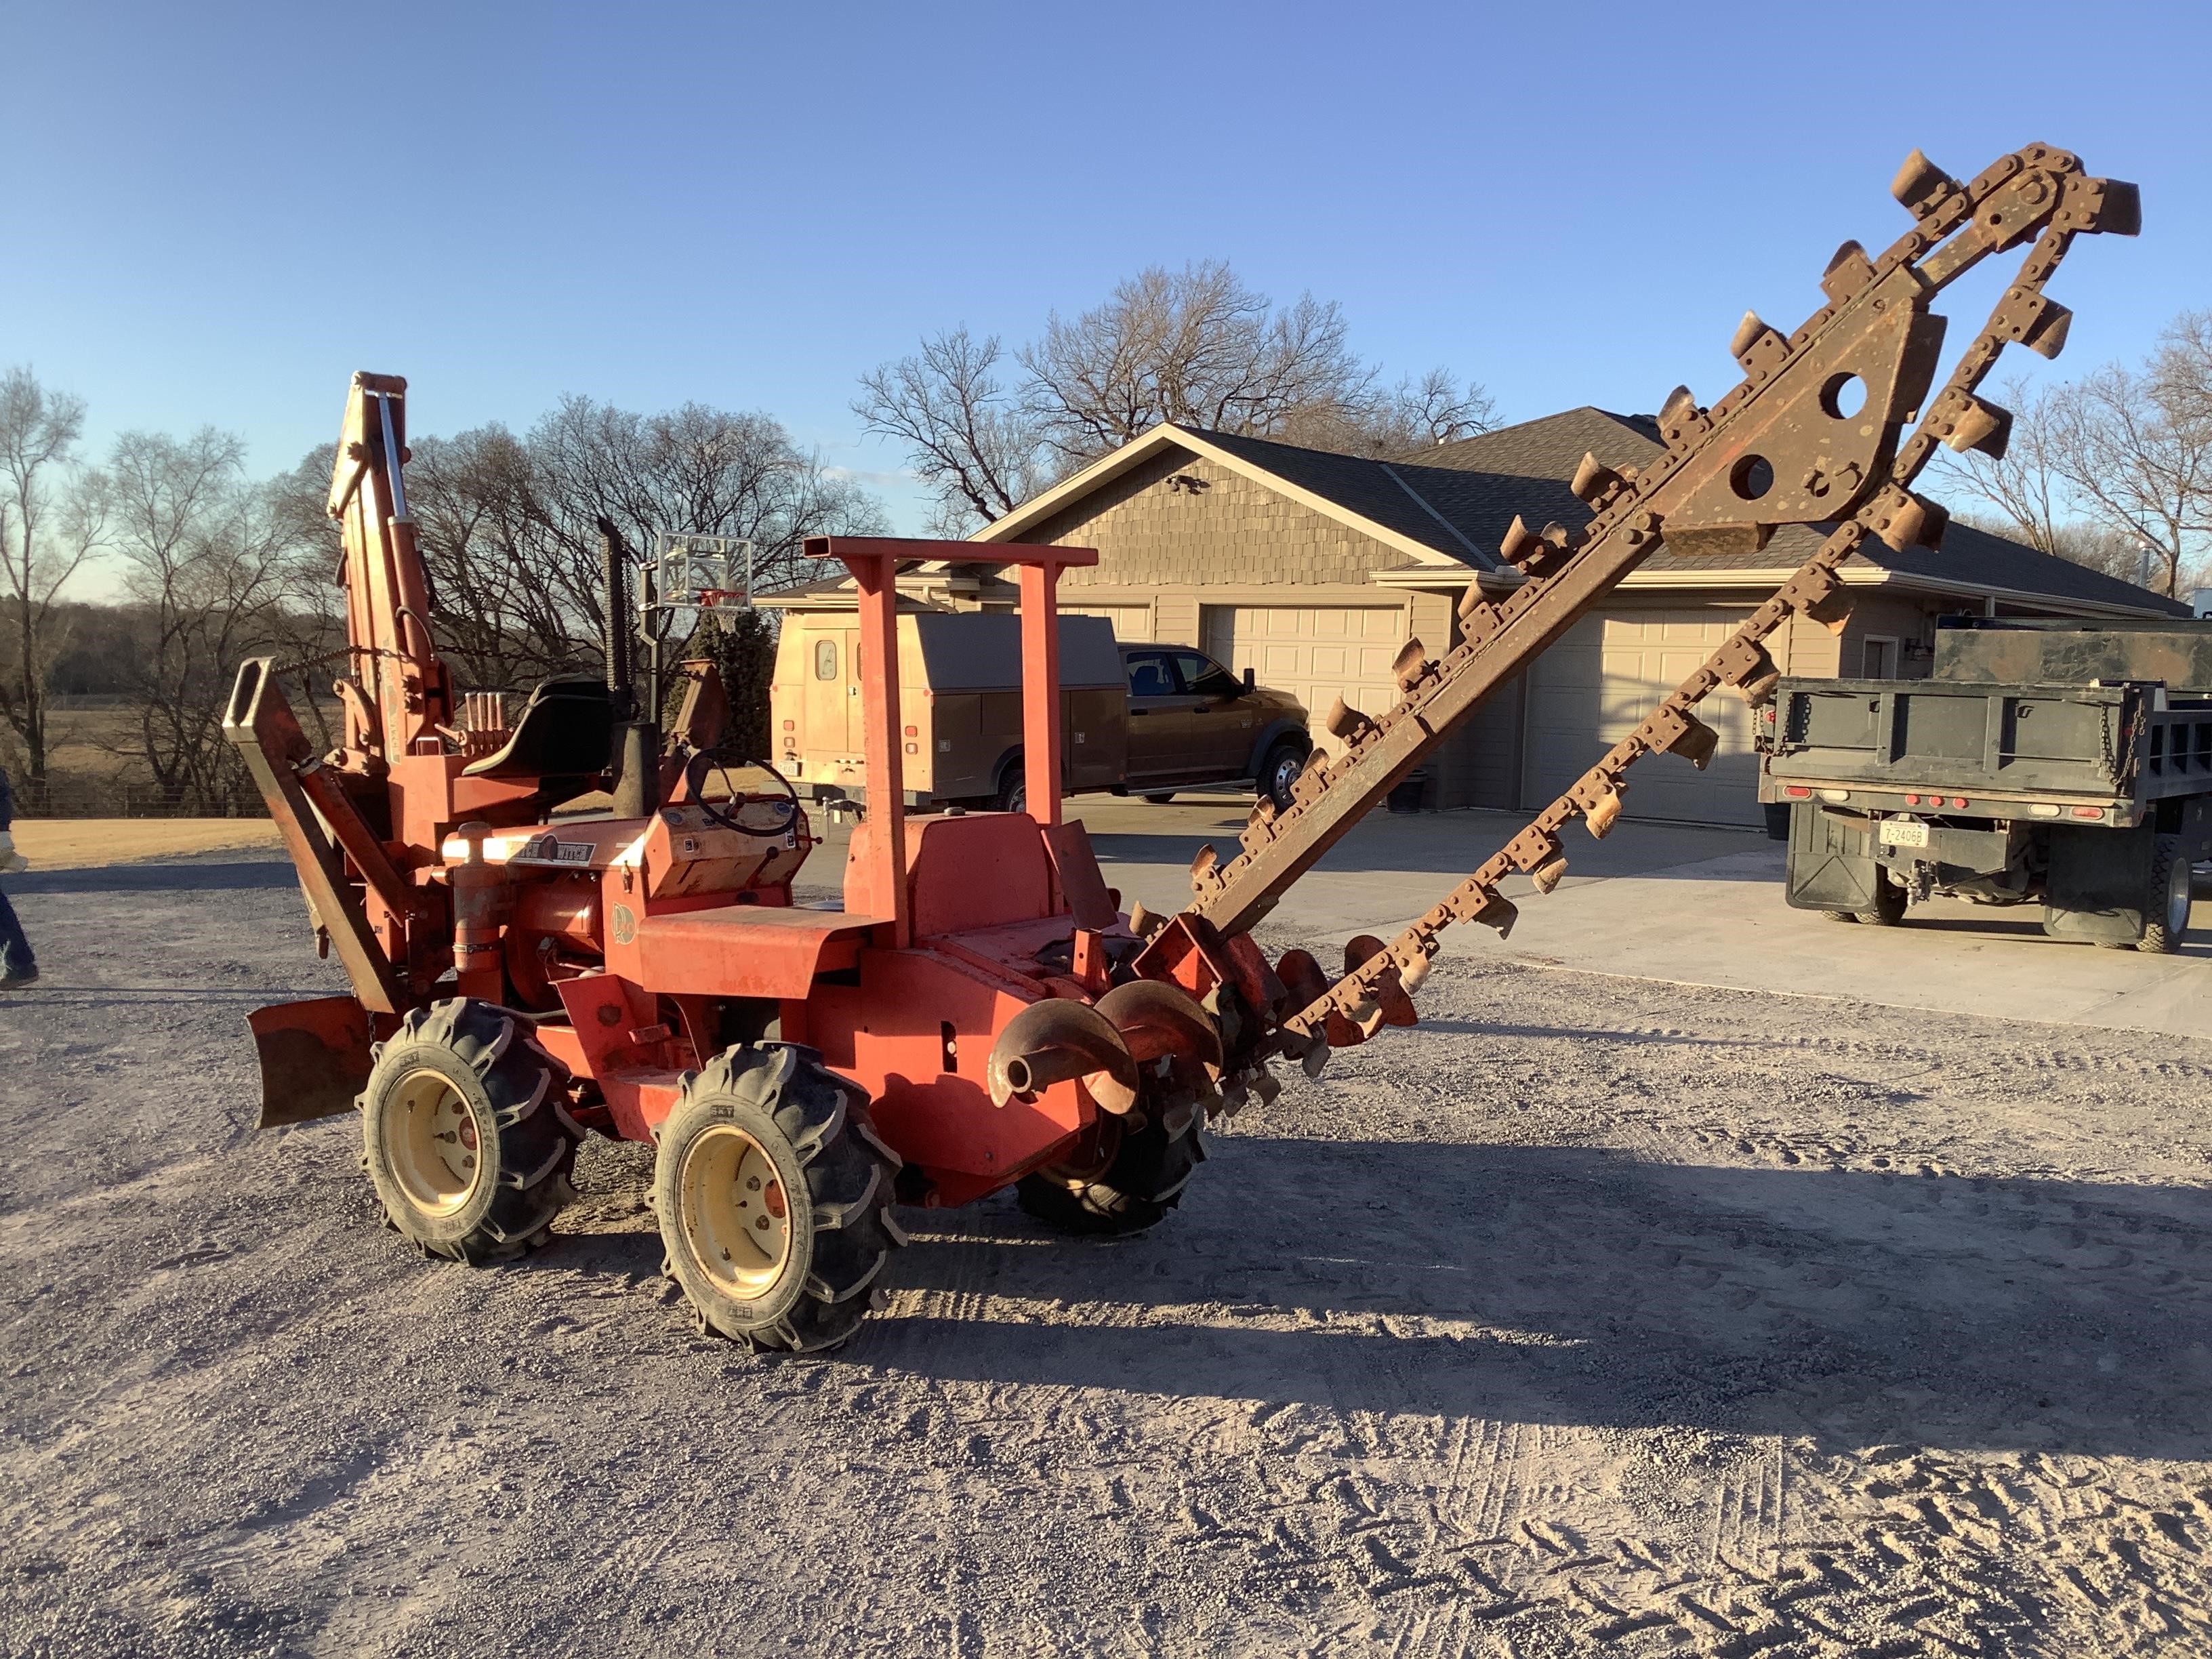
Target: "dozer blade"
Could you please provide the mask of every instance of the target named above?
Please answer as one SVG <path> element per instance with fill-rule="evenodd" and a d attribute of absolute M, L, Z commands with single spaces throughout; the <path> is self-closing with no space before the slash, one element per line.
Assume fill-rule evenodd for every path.
<path fill-rule="evenodd" d="M 354 997 L 343 995 L 270 1006 L 247 1017 L 259 1056 L 264 1101 L 257 1127 L 264 1128 L 308 1121 L 350 1111 L 371 1071 L 369 1014 Z"/>

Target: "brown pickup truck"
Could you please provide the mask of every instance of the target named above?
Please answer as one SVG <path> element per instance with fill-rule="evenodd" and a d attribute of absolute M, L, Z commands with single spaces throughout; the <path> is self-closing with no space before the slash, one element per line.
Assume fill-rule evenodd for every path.
<path fill-rule="evenodd" d="M 1127 793 L 1166 802 L 1177 790 L 1226 785 L 1264 787 L 1283 804 L 1310 750 L 1306 711 L 1294 698 L 1235 676 L 1191 647 L 1116 642 L 1105 619 L 1063 615 L 1060 650 L 1065 791 Z M 1024 803 L 1018 617 L 995 613 L 914 613 L 898 617 L 905 804 L 914 811 L 954 804 L 1018 810 Z M 858 719 L 860 669 L 857 618 L 836 613 L 787 614 L 770 688 L 773 759 L 804 797 L 866 800 L 866 769 Z"/>

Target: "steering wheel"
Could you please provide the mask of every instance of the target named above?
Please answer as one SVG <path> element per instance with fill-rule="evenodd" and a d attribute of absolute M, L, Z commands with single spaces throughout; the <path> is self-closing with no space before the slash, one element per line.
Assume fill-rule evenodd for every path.
<path fill-rule="evenodd" d="M 683 776 L 689 804 L 696 805 L 709 822 L 747 835 L 775 835 L 787 831 L 796 821 L 801 807 L 793 786 L 770 763 L 750 757 L 727 745 L 716 745 L 695 751 L 686 761 Z M 784 794 L 738 794 L 732 787 L 728 801 L 720 805 L 706 799 L 702 786 L 709 771 L 721 771 L 726 788 L 732 767 L 757 767 L 783 787 Z"/>

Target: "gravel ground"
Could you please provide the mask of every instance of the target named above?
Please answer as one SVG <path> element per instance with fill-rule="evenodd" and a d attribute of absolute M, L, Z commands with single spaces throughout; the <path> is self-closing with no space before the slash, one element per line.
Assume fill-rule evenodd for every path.
<path fill-rule="evenodd" d="M 246 1010 L 335 983 L 307 952 L 289 869 L 226 854 L 191 863 L 10 878 L 48 978 L 0 1009 L 0 1258 L 13 1292 L 0 1319 L 0 1651 L 10 1656 L 920 1654 L 2100 1655 L 2212 1652 L 2212 1203 L 2207 1197 L 2212 1046 L 1486 963 L 1479 937 L 1425 991 L 1425 1030 L 1390 1033 L 1223 1128 L 1180 1213 L 1149 1237 L 1111 1245 L 1049 1238 L 1002 1198 L 962 1212 L 913 1212 L 890 1307 L 841 1355 L 765 1360 L 695 1336 L 658 1275 L 643 1149 L 592 1144 L 553 1249 L 501 1270 L 426 1263 L 378 1225 L 350 1120 L 258 1134 Z"/>

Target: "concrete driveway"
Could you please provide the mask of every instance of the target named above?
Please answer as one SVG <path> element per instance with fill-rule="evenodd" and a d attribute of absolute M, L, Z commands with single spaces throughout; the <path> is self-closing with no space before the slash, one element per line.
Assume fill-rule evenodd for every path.
<path fill-rule="evenodd" d="M 1969 1014 L 2197 1036 L 2206 1030 L 2206 993 L 2212 988 L 2212 915 L 2199 902 L 2192 939 L 2178 957 L 2158 957 L 2056 941 L 2043 934 L 2037 909 L 2002 910 L 1944 900 L 1915 908 L 1899 929 L 1866 928 L 1788 908 L 1782 895 L 1784 848 L 1757 832 L 1626 820 L 1602 842 L 1571 829 L 1565 838 L 1571 872 L 1548 898 L 1517 876 L 1504 887 L 1522 911 L 1508 941 L 1484 929 L 1457 930 L 1448 943 L 1455 953 L 1499 953 L 1525 963 L 1675 982 L 1851 1000 Z M 1386 933 L 1417 915 L 1519 830 L 1519 816 L 1484 811 L 1397 816 L 1378 811 L 1364 822 L 1294 889 L 1262 928 L 1303 940 L 1328 963 L 1331 947 L 1359 931 Z M 1109 883 L 1155 909 L 1173 910 L 1188 900 L 1188 864 L 1206 841 L 1231 854 L 1250 799 L 1191 797 L 1166 806 L 1089 796 L 1069 802 L 1069 815 L 1085 821 Z"/>

